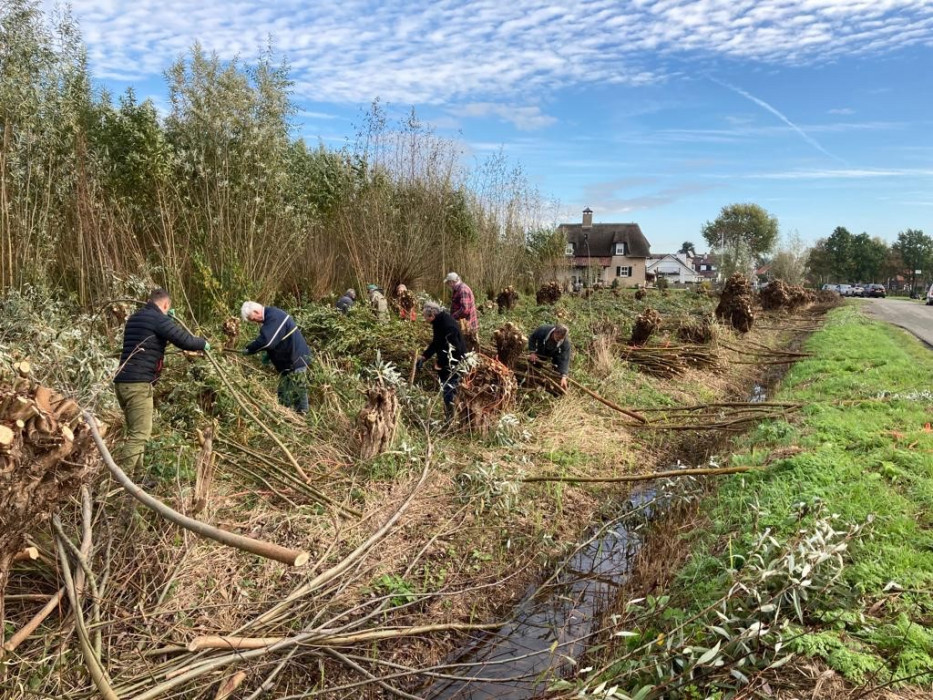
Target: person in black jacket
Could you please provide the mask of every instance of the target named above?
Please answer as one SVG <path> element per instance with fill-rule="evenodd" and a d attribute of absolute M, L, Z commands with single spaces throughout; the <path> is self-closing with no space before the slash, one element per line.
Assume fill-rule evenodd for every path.
<path fill-rule="evenodd" d="M 351 288 L 346 291 L 344 295 L 339 298 L 335 304 L 337 310 L 344 314 L 348 313 L 355 303 L 356 299 L 356 291 Z"/>
<path fill-rule="evenodd" d="M 452 420 L 454 412 L 454 402 L 460 377 L 456 372 L 456 366 L 467 353 L 459 323 L 436 303 L 428 302 L 423 307 L 423 318 L 432 325 L 433 339 L 417 362 L 417 370 L 429 359 L 435 356 L 440 378 L 445 410 L 445 416 L 448 423 Z"/>
<path fill-rule="evenodd" d="M 240 309 L 243 320 L 261 324 L 259 335 L 244 348 L 243 354 L 249 355 L 264 351 L 269 361 L 279 373 L 278 398 L 280 404 L 294 410 L 300 414 L 308 413 L 309 407 L 306 371 L 312 358 L 312 353 L 296 324 L 289 314 L 276 307 L 265 307 L 253 301 L 245 301 Z"/>
<path fill-rule="evenodd" d="M 137 476 L 142 463 L 145 446 L 151 435 L 153 418 L 153 385 L 157 380 L 162 368 L 167 342 L 187 351 L 209 351 L 209 343 L 203 338 L 192 336 L 168 315 L 172 299 L 164 289 L 158 288 L 150 294 L 147 304 L 132 315 L 126 322 L 119 370 L 114 379 L 116 397 L 125 417 L 125 438 L 115 456 L 117 463 L 132 476 Z"/>
<path fill-rule="evenodd" d="M 537 364 L 543 358 L 550 360 L 554 368 L 560 375 L 560 385 L 562 389 L 567 389 L 568 377 L 572 351 L 567 326 L 559 325 L 541 325 L 531 335 L 528 340 L 529 360 L 532 364 Z"/>

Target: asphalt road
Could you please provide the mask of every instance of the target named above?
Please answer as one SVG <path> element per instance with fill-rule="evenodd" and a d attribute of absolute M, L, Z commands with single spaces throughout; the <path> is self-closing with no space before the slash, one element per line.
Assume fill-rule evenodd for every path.
<path fill-rule="evenodd" d="M 911 332 L 933 348 L 933 307 L 915 301 L 893 298 L 889 299 L 863 299 L 865 310 L 873 317 L 901 327 Z"/>

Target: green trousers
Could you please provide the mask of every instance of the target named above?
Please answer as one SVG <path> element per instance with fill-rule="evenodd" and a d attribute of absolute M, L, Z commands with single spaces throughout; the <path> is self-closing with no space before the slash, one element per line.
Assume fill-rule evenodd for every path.
<path fill-rule="evenodd" d="M 116 451 L 114 457 L 117 464 L 132 478 L 141 476 L 144 450 L 147 442 L 151 436 L 153 420 L 153 386 L 145 382 L 135 382 L 131 383 L 114 383 L 117 400 L 125 416 L 124 429 L 124 440 Z"/>

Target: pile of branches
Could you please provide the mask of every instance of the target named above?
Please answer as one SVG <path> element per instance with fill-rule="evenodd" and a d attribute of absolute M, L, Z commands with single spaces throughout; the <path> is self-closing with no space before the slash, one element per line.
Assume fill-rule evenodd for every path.
<path fill-rule="evenodd" d="M 712 318 L 708 316 L 704 316 L 700 318 L 692 317 L 685 320 L 679 325 L 676 331 L 678 337 L 682 342 L 701 345 L 710 343 L 715 339 L 717 326 Z"/>
<path fill-rule="evenodd" d="M 741 333 L 746 333 L 750 331 L 754 322 L 754 315 L 752 311 L 753 293 L 751 285 L 745 276 L 737 272 L 728 279 L 721 294 L 720 301 L 715 311 L 716 317 L 724 321 Z"/>
<path fill-rule="evenodd" d="M 653 334 L 657 332 L 661 325 L 662 320 L 660 314 L 648 306 L 643 313 L 636 317 L 629 343 L 633 346 L 643 346 Z"/>
<path fill-rule="evenodd" d="M 508 322 L 492 334 L 496 348 L 496 356 L 497 360 L 511 370 L 515 368 L 517 361 L 521 358 L 528 340 L 519 327 L 510 322 Z"/>
<path fill-rule="evenodd" d="M 80 422 L 80 410 L 76 402 L 30 380 L 30 365 L 25 361 L 13 366 L 19 376 L 13 382 L 0 386 L 0 620 L 3 612 L 3 593 L 7 584 L 10 566 L 16 556 L 26 545 L 27 537 L 79 491 L 80 487 L 91 475 L 93 450 L 88 449 L 91 442 L 86 425 Z M 3 635 L 0 626 L 0 642 Z"/>
<path fill-rule="evenodd" d="M 667 430 L 711 430 L 729 432 L 742 432 L 764 420 L 779 418 L 784 418 L 800 409 L 801 405 L 797 403 L 773 402 L 746 403 L 742 402 L 722 402 L 688 406 L 638 409 L 641 413 L 656 413 L 658 417 L 650 418 L 647 424 L 634 426 L 644 429 Z"/>
<path fill-rule="evenodd" d="M 770 310 L 786 309 L 794 310 L 815 302 L 817 297 L 815 292 L 800 286 L 787 284 L 781 280 L 774 280 L 758 293 L 763 310 Z"/>
<path fill-rule="evenodd" d="M 501 291 L 496 298 L 496 303 L 500 314 L 515 308 L 519 299 L 519 295 L 513 286 L 509 285 L 501 290 Z"/>
<path fill-rule="evenodd" d="M 689 367 L 717 371 L 721 369 L 718 354 L 708 348 L 693 346 L 672 346 L 670 347 L 634 347 L 626 348 L 623 355 L 623 359 L 637 367 L 639 371 L 649 375 L 664 378 L 671 378 L 683 375 Z"/>
<path fill-rule="evenodd" d="M 501 415 L 509 409 L 514 403 L 517 392 L 517 384 L 513 372 L 499 361 L 480 354 L 477 363 L 462 380 L 458 392 L 458 406 L 462 420 L 469 429 L 483 435 L 496 426 Z"/>
<path fill-rule="evenodd" d="M 366 404 L 357 416 L 355 436 L 358 443 L 360 459 L 370 459 L 388 450 L 391 446 L 396 433 L 400 410 L 396 391 L 394 387 L 380 381 L 367 388 L 366 393 Z"/>
<path fill-rule="evenodd" d="M 560 284 L 556 281 L 551 281 L 541 286 L 536 295 L 536 301 L 538 305 L 552 305 L 558 302 L 562 295 L 562 289 Z"/>

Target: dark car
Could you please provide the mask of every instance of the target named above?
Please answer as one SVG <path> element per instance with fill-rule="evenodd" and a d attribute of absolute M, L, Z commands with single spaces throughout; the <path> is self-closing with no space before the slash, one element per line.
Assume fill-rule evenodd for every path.
<path fill-rule="evenodd" d="M 870 284 L 865 287 L 863 296 L 877 298 L 886 298 L 886 290 L 884 286 L 880 284 Z"/>

